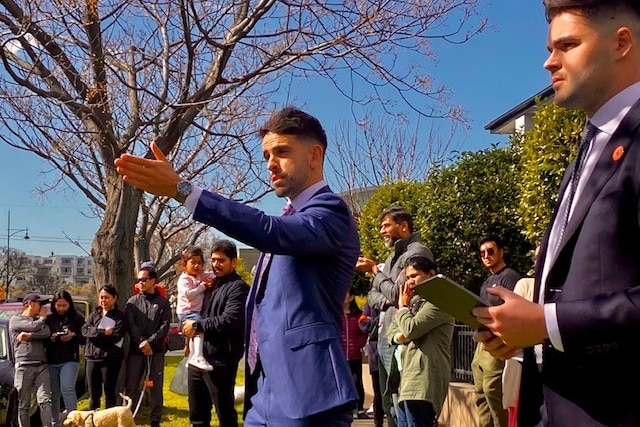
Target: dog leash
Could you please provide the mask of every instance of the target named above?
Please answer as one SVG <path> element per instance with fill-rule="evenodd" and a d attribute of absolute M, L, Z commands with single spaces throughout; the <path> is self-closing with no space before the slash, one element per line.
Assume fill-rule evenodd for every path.
<path fill-rule="evenodd" d="M 152 356 L 147 354 L 146 359 L 146 374 L 143 382 L 142 387 L 138 401 L 135 409 L 133 412 L 134 419 L 139 410 L 144 396 L 144 392 L 147 387 L 153 387 L 153 382 L 150 378 L 151 360 Z"/>

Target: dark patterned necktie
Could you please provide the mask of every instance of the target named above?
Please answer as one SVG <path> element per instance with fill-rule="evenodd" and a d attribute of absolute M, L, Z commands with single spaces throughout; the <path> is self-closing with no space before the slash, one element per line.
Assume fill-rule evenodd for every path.
<path fill-rule="evenodd" d="M 252 313 L 248 347 L 247 352 L 247 362 L 250 369 L 250 373 L 254 373 L 257 364 L 258 356 L 258 347 L 256 327 L 256 298 L 264 280 L 266 280 L 265 275 L 270 265 L 272 253 L 263 253 L 260 258 L 259 267 L 259 271 L 254 282 L 254 286 L 257 286 L 255 293 L 253 295 L 253 309 Z M 295 209 L 289 200 L 283 209 L 282 216 L 291 215 L 295 213 Z"/>
<path fill-rule="evenodd" d="M 571 175 L 568 190 L 569 191 L 561 229 L 558 241 L 558 245 L 561 243 L 564 232 L 569 220 L 571 211 L 580 177 L 581 174 L 587 159 L 587 154 L 589 150 L 591 142 L 598 129 L 591 122 L 587 122 L 584 130 L 579 149 L 576 158 L 574 168 Z"/>

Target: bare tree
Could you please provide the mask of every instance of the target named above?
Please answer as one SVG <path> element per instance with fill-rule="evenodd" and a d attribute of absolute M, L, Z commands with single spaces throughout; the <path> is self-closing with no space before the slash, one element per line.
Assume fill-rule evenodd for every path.
<path fill-rule="evenodd" d="M 377 187 L 383 184 L 411 180 L 424 180 L 432 168 L 437 166 L 446 160 L 445 156 L 452 150 L 452 139 L 455 132 L 455 126 L 465 124 L 455 121 L 450 123 L 451 127 L 446 133 L 439 132 L 435 127 L 431 127 L 426 135 L 420 130 L 420 123 L 415 124 L 412 130 L 404 117 L 390 117 L 385 120 L 362 119 L 353 124 L 343 120 L 333 140 L 333 146 L 329 149 L 335 153 L 329 157 L 334 179 L 338 181 L 343 189 L 342 196 L 350 205 L 355 215 L 359 216 L 364 205 Z"/>
<path fill-rule="evenodd" d="M 5 70 L 0 75 L 0 120 L 4 130 L 0 138 L 13 147 L 33 152 L 52 165 L 53 175 L 40 190 L 44 192 L 61 187 L 75 188 L 87 198 L 93 214 L 103 219 L 92 246 L 96 284 L 115 283 L 122 294 L 129 295 L 134 267 L 134 245 L 145 258 L 154 239 L 169 253 L 156 255 L 170 263 L 172 239 L 178 235 L 192 241 L 204 228 L 191 226 L 184 213 L 164 198 L 152 198 L 123 183 L 114 169 L 113 160 L 124 152 L 147 153 L 149 140 L 155 140 L 184 177 L 231 197 L 249 203 L 259 200 L 269 188 L 260 177 L 253 132 L 270 107 L 280 102 L 288 84 L 314 75 L 330 80 L 355 107 L 377 105 L 391 113 L 399 98 L 405 107 L 425 117 L 457 119 L 459 109 L 449 104 L 446 90 L 429 78 L 427 66 L 433 40 L 461 44 L 483 29 L 486 22 L 476 16 L 477 0 L 372 1 L 332 2 L 309 0 L 283 2 L 272 0 L 238 1 L 44 0 L 0 0 L 0 59 Z"/>
<path fill-rule="evenodd" d="M 5 285 L 2 291 L 2 298 L 8 298 L 12 296 L 10 292 L 10 286 L 14 281 L 14 280 L 23 278 L 28 273 L 31 263 L 25 253 L 19 250 L 4 247 L 0 249 L 0 260 L 2 267 L 0 271 L 2 280 Z"/>
<path fill-rule="evenodd" d="M 29 292 L 37 292 L 44 295 L 50 295 L 60 288 L 60 285 L 63 283 L 59 276 L 51 274 L 47 272 L 38 271 L 37 273 L 30 277 L 23 289 L 25 294 Z"/>

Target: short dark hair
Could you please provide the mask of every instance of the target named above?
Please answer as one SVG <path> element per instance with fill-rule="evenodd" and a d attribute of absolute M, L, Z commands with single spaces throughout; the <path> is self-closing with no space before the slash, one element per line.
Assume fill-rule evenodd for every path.
<path fill-rule="evenodd" d="M 228 240 L 222 239 L 214 242 L 211 249 L 211 253 L 217 252 L 221 252 L 227 257 L 232 260 L 237 258 L 237 249 L 235 244 Z"/>
<path fill-rule="evenodd" d="M 202 249 L 200 247 L 193 245 L 187 245 L 181 252 L 181 259 L 186 262 L 187 261 L 191 258 L 195 256 L 200 256 L 204 261 L 204 257 Z"/>
<path fill-rule="evenodd" d="M 386 217 L 390 217 L 395 223 L 407 222 L 408 227 L 410 232 L 413 232 L 413 220 L 412 215 L 405 207 L 401 206 L 395 206 L 384 210 L 381 214 L 379 218 L 380 221 L 383 221 Z"/>
<path fill-rule="evenodd" d="M 479 249 L 484 243 L 489 242 L 495 242 L 498 249 L 502 249 L 504 247 L 504 243 L 502 239 L 496 235 L 490 234 L 483 236 L 479 239 L 477 244 Z"/>
<path fill-rule="evenodd" d="M 257 131 L 262 139 L 269 132 L 282 135 L 292 135 L 304 137 L 312 139 L 318 142 L 326 153 L 327 146 L 327 139 L 326 134 L 319 121 L 314 117 L 296 108 L 290 106 L 282 109 L 269 118 L 267 122 Z"/>
<path fill-rule="evenodd" d="M 634 13 L 640 20 L 640 2 L 637 0 L 543 0 L 545 11 L 545 15 L 548 23 L 557 15 L 564 12 L 575 12 L 589 19 L 596 19 L 602 17 L 606 14 L 613 14 L 629 12 Z"/>
<path fill-rule="evenodd" d="M 157 279 L 157 274 L 156 270 L 149 267 L 143 267 L 138 271 L 145 271 L 148 273 L 147 276 L 150 279 Z"/>
<path fill-rule="evenodd" d="M 419 271 L 424 273 L 428 273 L 432 270 L 437 273 L 437 267 L 434 261 L 424 256 L 420 255 L 415 255 L 408 258 L 404 263 L 403 268 L 410 266 Z"/>

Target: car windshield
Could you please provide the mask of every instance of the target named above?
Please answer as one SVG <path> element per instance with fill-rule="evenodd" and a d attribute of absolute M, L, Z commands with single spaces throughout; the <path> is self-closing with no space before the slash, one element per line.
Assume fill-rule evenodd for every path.
<path fill-rule="evenodd" d="M 15 315 L 20 313 L 23 311 L 24 307 L 20 301 L 12 301 L 8 302 L 0 303 L 0 318 L 8 319 Z M 86 319 L 92 311 L 92 304 L 88 300 L 78 299 L 74 301 L 74 306 L 77 312 L 81 314 Z M 50 311 L 50 304 L 45 304 L 40 311 L 40 316 L 46 316 Z"/>
<path fill-rule="evenodd" d="M 8 319 L 15 315 L 19 314 L 25 309 L 21 302 L 10 302 L 8 303 L 0 303 L 0 318 L 4 318 Z M 50 305 L 48 304 L 41 307 L 40 316 L 46 316 L 50 311 Z"/>

